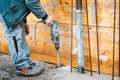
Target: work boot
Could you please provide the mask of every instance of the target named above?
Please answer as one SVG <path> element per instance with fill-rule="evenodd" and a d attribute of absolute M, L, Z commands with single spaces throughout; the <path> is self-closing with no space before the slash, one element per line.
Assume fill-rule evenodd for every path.
<path fill-rule="evenodd" d="M 15 71 L 15 73 L 17 76 L 21 76 L 30 77 L 40 75 L 42 72 L 44 70 L 42 66 L 30 66 L 30 67 L 26 69 L 26 68 L 21 69 L 23 70 L 19 70 Z"/>
<path fill-rule="evenodd" d="M 36 63 L 34 62 L 28 65 L 31 66 L 29 67 L 36 66 Z"/>

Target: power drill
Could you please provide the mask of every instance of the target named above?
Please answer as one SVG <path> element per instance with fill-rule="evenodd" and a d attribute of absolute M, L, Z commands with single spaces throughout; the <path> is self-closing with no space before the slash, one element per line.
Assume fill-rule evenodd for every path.
<path fill-rule="evenodd" d="M 58 51 L 60 46 L 59 47 L 60 40 L 60 36 L 58 27 L 58 23 L 55 21 L 54 20 L 51 26 L 51 32 L 50 30 L 52 42 L 54 43 L 56 51 L 57 59 L 58 63 L 58 67 L 60 67 L 60 60 Z"/>
<path fill-rule="evenodd" d="M 54 20 L 51 26 L 51 38 L 53 43 L 54 43 L 56 51 L 60 50 L 59 49 L 59 36 L 60 36 L 58 27 L 58 23 L 55 21 Z"/>

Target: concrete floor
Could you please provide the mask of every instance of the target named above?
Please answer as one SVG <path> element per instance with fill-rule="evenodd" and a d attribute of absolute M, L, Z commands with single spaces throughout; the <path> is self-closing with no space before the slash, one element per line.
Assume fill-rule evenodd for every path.
<path fill-rule="evenodd" d="M 112 76 L 110 75 L 104 74 L 98 75 L 98 73 L 94 72 L 92 77 L 91 78 L 90 73 L 89 71 L 85 71 L 85 74 L 78 73 L 77 70 L 78 69 L 73 69 L 73 71 L 71 74 L 70 70 L 70 66 L 64 66 L 60 68 L 56 68 L 56 65 L 51 64 L 38 61 L 36 61 L 37 65 L 41 65 L 44 66 L 45 70 L 43 71 L 41 75 L 34 77 L 19 77 L 15 75 L 14 74 L 15 68 L 14 68 L 10 59 L 10 56 L 8 55 L 0 55 L 0 80 L 112 80 Z M 115 79 L 113 80 L 120 80 L 120 78 L 116 76 L 115 75 Z"/>

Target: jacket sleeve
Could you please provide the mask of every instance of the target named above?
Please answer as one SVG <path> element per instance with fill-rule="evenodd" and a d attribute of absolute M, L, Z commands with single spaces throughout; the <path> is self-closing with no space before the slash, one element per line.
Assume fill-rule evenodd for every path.
<path fill-rule="evenodd" d="M 40 0 L 25 0 L 26 5 L 31 12 L 38 18 L 40 19 L 45 17 L 47 14 L 45 10 L 43 8 L 40 3 Z"/>

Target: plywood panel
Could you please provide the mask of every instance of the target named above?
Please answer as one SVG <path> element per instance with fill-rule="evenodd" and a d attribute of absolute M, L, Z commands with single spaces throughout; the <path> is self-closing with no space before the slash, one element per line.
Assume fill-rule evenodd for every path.
<path fill-rule="evenodd" d="M 38 24 L 41 25 L 37 27 L 37 43 L 34 50 L 32 52 L 32 57 L 37 60 L 42 60 L 48 62 L 56 63 L 56 53 L 54 47 L 54 46 L 51 41 L 49 32 L 50 28 L 49 27 L 42 24 Z M 99 31 L 100 55 L 103 55 L 103 52 L 105 52 L 104 55 L 106 55 L 108 58 L 108 60 L 104 62 L 105 61 L 101 61 L 101 68 L 102 72 L 109 73 L 111 73 L 112 63 L 112 45 L 113 47 L 112 40 L 112 36 L 113 29 L 111 28 L 101 28 L 103 27 L 99 28 Z M 61 38 L 60 45 L 61 47 L 59 52 L 61 56 L 61 60 L 62 64 L 69 65 L 71 49 L 70 38 L 71 33 L 70 32 L 70 25 L 59 24 L 60 26 Z M 95 27 L 91 27 L 90 29 L 91 41 L 92 60 L 93 66 L 93 70 L 96 71 L 97 71 L 97 58 L 96 41 L 96 29 Z M 88 46 L 87 29 L 85 25 L 84 27 L 84 39 L 85 57 L 85 68 L 88 69 L 89 69 L 89 59 Z M 34 33 L 33 35 L 34 29 L 34 22 L 28 22 L 30 25 L 30 35 L 27 36 L 27 40 L 29 45 L 31 49 L 31 51 L 34 45 Z M 117 39 L 118 33 L 118 29 L 116 29 L 116 42 L 115 65 L 115 72 L 117 75 L 118 67 L 118 37 Z M 3 51 L 8 51 L 7 43 L 4 42 L 5 39 L 6 41 L 5 37 L 2 38 L 3 35 L 4 37 L 4 33 L 0 33 L 2 34 L 0 40 L 1 46 L 0 46 Z M 77 67 L 77 53 L 73 55 L 73 66 L 76 67 Z M 76 42 L 77 44 L 77 40 L 75 38 L 74 44 L 74 46 Z M 77 46 L 73 47 L 76 48 L 77 48 Z M 47 59 L 49 58 L 50 60 Z M 41 57 L 42 55 L 42 59 Z"/>
<path fill-rule="evenodd" d="M 61 64 L 68 65 L 70 65 L 71 44 L 71 4 L 70 0 L 41 0 L 41 3 L 44 8 L 51 17 L 59 22 L 60 34 L 60 47 L 61 47 L 59 51 L 60 54 Z M 98 0 L 98 23 L 100 27 L 99 28 L 99 32 L 100 56 L 106 56 L 108 59 L 105 61 L 104 62 L 102 58 L 100 62 L 101 66 L 101 72 L 112 74 L 112 64 L 113 38 L 113 20 L 114 14 L 113 16 L 114 6 L 113 7 L 114 0 Z M 53 63 L 57 63 L 56 54 L 56 52 L 53 44 L 52 43 L 50 35 L 50 27 L 41 23 L 38 24 L 37 29 L 37 35 L 36 33 L 37 41 L 35 48 L 33 48 L 34 46 L 34 33 L 35 23 L 41 19 L 37 19 L 32 13 L 27 17 L 28 19 L 28 23 L 30 26 L 30 34 L 27 36 L 26 37 L 31 50 L 32 50 L 32 55 L 31 53 L 32 58 L 36 60 L 40 60 Z M 90 30 L 91 47 L 92 55 L 92 62 L 93 70 L 96 71 L 97 71 L 97 64 L 98 66 L 97 57 L 96 40 L 95 13 L 95 7 L 94 0 L 88 0 L 89 18 L 89 24 L 94 26 L 90 26 L 89 30 Z M 75 7 L 75 0 L 74 1 L 74 10 L 73 21 L 74 19 L 73 32 L 74 37 L 73 40 L 73 48 L 75 51 L 75 53 L 73 55 L 73 67 L 77 67 L 77 57 L 78 51 L 76 50 L 77 48 L 77 30 L 75 16 L 76 18 Z M 116 33 L 116 37 L 115 46 L 116 44 L 115 51 L 115 74 L 118 74 L 118 53 L 119 49 L 118 48 L 119 40 L 118 35 L 119 37 L 118 26 L 119 21 L 118 18 L 118 14 L 119 10 L 118 7 L 118 3 L 119 1 L 117 0 L 117 10 L 116 18 L 117 16 L 116 23 L 116 28 L 117 26 Z M 86 69 L 90 69 L 89 66 L 89 55 L 88 39 L 87 26 L 83 26 L 84 28 L 84 46 L 85 54 L 84 52 L 85 58 L 85 67 Z M 1 24 L 0 25 L 0 50 L 8 53 L 9 52 L 7 42 L 5 35 L 4 30 Z M 86 25 L 86 15 L 85 8 L 86 10 L 85 4 L 85 0 L 83 0 L 83 25 Z"/>

